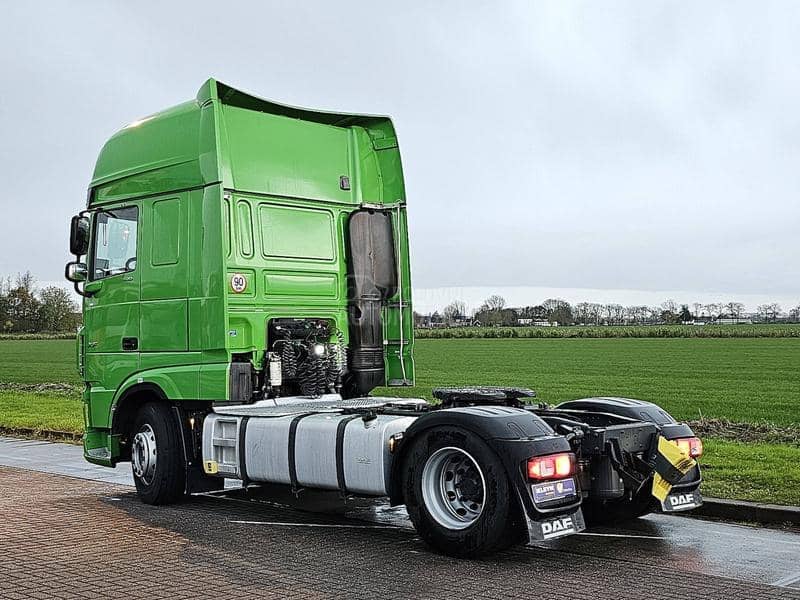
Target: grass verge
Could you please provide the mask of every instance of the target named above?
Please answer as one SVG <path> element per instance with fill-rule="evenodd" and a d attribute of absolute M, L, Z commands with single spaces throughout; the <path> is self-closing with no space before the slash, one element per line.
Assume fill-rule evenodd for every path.
<path fill-rule="evenodd" d="M 11 391 L 0 391 L 0 426 L 6 430 L 23 429 L 38 431 L 47 430 L 74 433 L 83 433 L 82 400 L 78 395 L 64 394 L 45 394 L 29 392 Z"/>
<path fill-rule="evenodd" d="M 800 505 L 800 447 L 777 444 L 757 444 L 726 441 L 711 438 L 704 440 L 705 452 L 700 461 L 704 479 L 702 490 L 708 496 L 779 504 Z"/>

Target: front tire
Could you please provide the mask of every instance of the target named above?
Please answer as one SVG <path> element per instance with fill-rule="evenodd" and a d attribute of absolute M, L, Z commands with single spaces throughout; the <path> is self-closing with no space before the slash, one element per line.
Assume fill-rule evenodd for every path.
<path fill-rule="evenodd" d="M 179 425 L 170 406 L 164 403 L 151 402 L 142 406 L 135 420 L 131 436 L 131 461 L 134 480 L 138 495 L 144 503 L 155 505 L 169 504 L 180 500 L 185 492 L 186 481 L 185 462 Z"/>
<path fill-rule="evenodd" d="M 519 508 L 503 465 L 493 450 L 477 435 L 456 427 L 438 427 L 422 433 L 415 439 L 405 456 L 403 488 L 404 500 L 411 520 L 422 539 L 439 552 L 458 557 L 471 557 L 504 549 L 519 541 L 524 531 Z"/>

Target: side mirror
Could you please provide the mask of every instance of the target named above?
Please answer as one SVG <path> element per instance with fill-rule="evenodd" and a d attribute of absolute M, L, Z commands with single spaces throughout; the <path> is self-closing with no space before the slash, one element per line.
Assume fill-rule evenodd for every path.
<path fill-rule="evenodd" d="M 86 282 L 88 274 L 88 270 L 85 263 L 75 262 L 69 262 L 65 268 L 65 278 L 74 283 Z"/>
<path fill-rule="evenodd" d="M 78 257 L 87 253 L 89 245 L 89 219 L 85 216 L 77 215 L 72 217 L 70 231 L 70 252 Z"/>

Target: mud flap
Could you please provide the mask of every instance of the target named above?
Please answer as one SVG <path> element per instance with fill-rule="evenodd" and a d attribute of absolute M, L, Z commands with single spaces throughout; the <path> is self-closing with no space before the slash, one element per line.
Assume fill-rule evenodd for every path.
<path fill-rule="evenodd" d="M 702 499 L 699 489 L 682 493 L 678 492 L 669 494 L 661 503 L 662 510 L 665 512 L 676 512 L 693 509 L 702 505 Z"/>
<path fill-rule="evenodd" d="M 536 541 L 546 541 L 578 533 L 582 531 L 586 528 L 585 522 L 580 507 L 574 512 L 567 515 L 561 515 L 557 517 L 548 518 L 538 521 L 528 519 L 529 543 Z"/>
<path fill-rule="evenodd" d="M 659 437 L 653 466 L 655 471 L 652 489 L 652 495 L 660 501 L 663 506 L 669 496 L 673 485 L 677 484 L 689 470 L 696 466 L 697 462 L 681 450 L 676 443 L 670 441 L 663 437 Z M 695 506 L 688 506 L 685 508 L 692 508 Z"/>

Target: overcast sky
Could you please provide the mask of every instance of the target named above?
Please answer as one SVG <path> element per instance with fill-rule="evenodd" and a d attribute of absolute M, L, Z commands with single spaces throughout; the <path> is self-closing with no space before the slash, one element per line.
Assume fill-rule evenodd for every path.
<path fill-rule="evenodd" d="M 82 207 L 97 153 L 109 135 L 132 120 L 193 97 L 209 75 L 263 97 L 312 108 L 388 114 L 394 118 L 404 162 L 411 224 L 413 283 L 423 304 L 461 294 L 471 303 L 485 291 L 498 289 L 512 296 L 532 287 L 560 290 L 567 299 L 591 299 L 601 290 L 623 303 L 682 290 L 682 298 L 774 298 L 789 305 L 800 303 L 800 3 L 527 2 L 333 2 L 49 2 L 3 0 L 0 45 L 0 173 L 6 185 L 0 229 L 0 275 L 30 269 L 41 281 L 60 280 L 66 259 L 68 218 Z"/>

